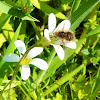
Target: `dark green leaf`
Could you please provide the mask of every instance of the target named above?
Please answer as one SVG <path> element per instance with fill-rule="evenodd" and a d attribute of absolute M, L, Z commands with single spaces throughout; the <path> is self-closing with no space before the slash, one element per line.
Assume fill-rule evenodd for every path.
<path fill-rule="evenodd" d="M 86 2 L 79 7 L 71 16 L 71 25 L 72 23 L 71 30 L 73 30 L 74 31 L 84 19 L 93 9 L 100 1 L 100 0 L 88 0 L 88 2 Z"/>

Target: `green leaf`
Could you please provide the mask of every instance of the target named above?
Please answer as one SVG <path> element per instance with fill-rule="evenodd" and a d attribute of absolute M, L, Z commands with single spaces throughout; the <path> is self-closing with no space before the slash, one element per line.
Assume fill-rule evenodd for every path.
<path fill-rule="evenodd" d="M 93 30 L 82 39 L 80 39 L 77 43 L 77 48 L 76 50 L 71 49 L 67 49 L 65 52 L 65 56 L 66 55 L 64 60 L 62 61 L 60 61 L 58 57 L 55 57 L 51 63 L 48 70 L 45 74 L 42 80 L 44 80 L 48 77 L 55 71 L 56 71 L 57 67 L 58 69 L 60 65 L 61 66 L 73 53 L 77 51 L 77 49 L 81 49 L 80 48 L 80 45 L 83 43 L 86 38 L 92 35 L 97 34 L 100 32 L 100 26 L 98 27 L 97 28 Z M 73 76 L 78 72 L 76 71 L 80 71 L 81 69 L 81 67 L 82 67 L 83 69 L 84 65 L 80 65 L 82 66 L 80 67 L 77 68 L 79 69 L 76 69 L 70 73 L 65 75 L 54 84 L 52 85 L 50 89 L 49 89 L 45 92 L 43 93 L 43 97 L 44 96 L 51 92 L 57 88 L 60 87 L 58 86 L 63 84 L 63 83 L 67 81 Z M 58 85 L 56 84 L 60 84 Z"/>
<path fill-rule="evenodd" d="M 55 16 L 61 19 L 66 19 L 66 16 L 62 14 L 62 13 L 51 7 L 45 3 L 38 0 L 30 0 L 33 5 L 37 8 L 43 11 L 43 12 L 48 14 L 53 13 L 55 14 Z"/>
<path fill-rule="evenodd" d="M 0 39 L 3 41 L 0 41 L 0 48 L 2 46 L 4 42 L 9 41 L 9 43 L 12 39 L 14 35 L 14 32 L 12 27 L 9 23 L 9 22 L 5 24 L 2 29 L 2 33 L 0 33 Z"/>
<path fill-rule="evenodd" d="M 17 94 L 16 94 L 14 89 L 13 88 L 10 90 L 11 100 L 16 100 L 17 96 L 18 98 Z M 2 96 L 2 100 L 7 100 L 8 96 L 8 91 L 5 91 Z"/>
<path fill-rule="evenodd" d="M 15 48 L 14 41 L 17 40 L 18 36 L 19 35 L 22 23 L 23 22 L 21 22 L 18 27 L 13 37 L 13 38 L 10 43 L 6 50 L 5 49 L 4 55 L 11 53 L 15 52 L 14 51 L 14 46 Z M 0 85 L 2 83 L 3 79 L 4 76 L 8 68 L 8 63 L 5 63 L 5 61 L 1 60 L 0 65 Z"/>
<path fill-rule="evenodd" d="M 71 25 L 72 23 L 71 30 L 73 30 L 74 31 L 84 19 L 93 9 L 100 1 L 100 0 L 88 0 L 88 2 L 86 2 L 77 9 L 71 16 Z"/>
<path fill-rule="evenodd" d="M 55 83 L 46 91 L 41 95 L 44 96 L 51 92 L 57 88 L 61 85 L 65 83 L 65 82 L 69 80 L 76 74 L 84 67 L 84 64 L 83 64 L 77 68 L 73 71 L 67 74 L 66 74 L 62 77 Z"/>
<path fill-rule="evenodd" d="M 71 56 L 74 54 L 72 53 L 78 53 L 82 47 L 83 46 L 81 46 L 83 42 L 84 42 L 86 38 L 92 35 L 97 34 L 100 32 L 100 26 L 96 28 L 87 34 L 84 38 L 80 39 L 77 43 L 77 47 L 76 50 L 75 50 L 68 48 L 67 49 L 66 51 L 65 49 L 65 57 L 63 61 L 61 61 L 58 57 L 58 56 L 55 57 L 50 64 L 50 65 L 47 72 L 45 74 L 42 79 L 43 80 L 44 80 L 53 74 L 56 70 L 58 68 Z M 81 47 L 81 48 L 80 49 L 80 47 Z"/>
<path fill-rule="evenodd" d="M 21 85 L 20 81 L 16 81 L 18 82 L 14 81 L 11 86 L 11 88 L 13 88 L 19 85 L 20 83 Z M 4 86 L 11 81 L 7 80 L 5 80 L 1 83 L 3 83 L 3 86 L 0 87 L 0 90 L 3 90 Z M 8 87 L 4 90 L 8 90 L 9 89 L 9 85 Z"/>
<path fill-rule="evenodd" d="M 96 65 L 100 59 L 99 55 L 98 57 L 92 57 L 93 66 L 94 65 Z"/>
<path fill-rule="evenodd" d="M 88 36 L 95 35 L 96 33 L 100 34 L 100 25 L 97 27 L 86 35 L 85 34 L 84 38 L 90 37 Z"/>
<path fill-rule="evenodd" d="M 83 52 L 82 53 L 86 55 L 88 55 L 92 53 L 92 49 L 85 49 L 81 51 Z"/>
<path fill-rule="evenodd" d="M 56 95 L 56 97 L 53 97 L 53 100 L 62 100 L 62 94 L 61 96 L 58 92 Z"/>
<path fill-rule="evenodd" d="M 89 98 L 89 100 L 94 100 L 98 92 L 99 90 L 100 92 L 100 65 L 98 71 L 96 78 L 96 82 L 95 80 L 91 93 L 91 94 Z"/>
<path fill-rule="evenodd" d="M 0 1 L 0 11 L 6 14 L 8 14 L 22 19 L 32 21 L 39 21 L 33 17 L 28 15 L 28 16 L 23 13 L 22 10 L 15 9 L 13 6 L 7 4 L 2 1 Z"/>
<path fill-rule="evenodd" d="M 34 9 L 32 3 L 31 4 L 30 0 L 26 0 L 25 5 L 25 7 L 24 7 L 26 11 L 25 12 L 26 15 L 29 15 L 33 10 Z"/>
<path fill-rule="evenodd" d="M 71 14 L 75 12 L 78 8 L 80 4 L 81 0 L 74 0 L 73 3 L 71 11 Z"/>
<path fill-rule="evenodd" d="M 19 36 L 18 35 L 18 39 L 22 40 L 23 42 L 26 34 L 26 29 L 27 23 L 25 19 L 22 23 L 22 24 Z"/>
<path fill-rule="evenodd" d="M 86 79 L 85 76 L 80 74 L 78 78 L 77 76 L 77 80 L 73 82 L 72 87 L 74 92 L 79 99 L 80 100 L 80 99 L 84 100 L 88 100 L 86 99 L 90 94 L 91 90 L 92 82 L 87 82 L 89 83 L 85 84 L 86 83 Z"/>
<path fill-rule="evenodd" d="M 0 17 L 0 31 L 4 25 L 8 22 L 11 16 L 6 14 L 2 13 Z"/>
<path fill-rule="evenodd" d="M 57 57 L 54 58 L 49 67 L 48 70 L 43 77 L 42 80 L 44 80 L 49 77 L 52 73 L 56 71 L 56 69 L 60 67 L 74 52 L 78 53 L 82 47 L 83 46 L 81 46 L 83 42 L 84 42 L 86 38 L 92 35 L 97 34 L 100 32 L 100 26 L 99 26 L 90 32 L 82 39 L 77 42 L 77 48 L 78 49 L 74 50 L 68 48 L 65 52 L 65 59 L 62 61 Z M 71 28 L 72 30 L 76 30 L 74 29 L 78 27 L 76 26 L 79 25 L 83 20 L 90 12 L 90 10 L 91 10 L 97 5 L 100 0 L 98 0 L 94 1 L 92 0 L 93 2 L 92 4 L 90 3 L 91 1 L 89 0 L 90 1 L 84 4 L 81 6 L 81 10 L 83 6 L 84 8 L 86 4 L 87 6 L 87 4 L 88 3 L 88 5 L 91 5 L 89 6 L 85 8 L 83 9 L 86 9 L 81 11 L 78 9 L 73 15 L 73 21 L 72 19 L 73 22 Z M 78 12 L 79 11 L 80 11 L 80 15 L 77 16 Z M 93 7 L 92 5 L 93 4 Z"/>

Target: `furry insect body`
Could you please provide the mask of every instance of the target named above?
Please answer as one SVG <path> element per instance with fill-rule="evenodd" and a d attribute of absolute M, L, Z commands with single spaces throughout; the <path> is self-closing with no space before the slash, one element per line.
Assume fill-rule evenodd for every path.
<path fill-rule="evenodd" d="M 59 38 L 63 40 L 61 41 L 66 40 L 68 42 L 74 41 L 75 39 L 75 37 L 74 32 L 67 30 L 69 31 L 59 31 L 54 34 L 54 36 Z"/>

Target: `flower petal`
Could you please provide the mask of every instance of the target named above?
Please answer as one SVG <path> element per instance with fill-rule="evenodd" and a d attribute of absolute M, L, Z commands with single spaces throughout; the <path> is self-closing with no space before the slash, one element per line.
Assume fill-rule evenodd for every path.
<path fill-rule="evenodd" d="M 77 46 L 75 42 L 68 42 L 64 44 L 65 46 L 73 49 L 76 49 Z"/>
<path fill-rule="evenodd" d="M 35 58 L 29 63 L 32 64 L 39 68 L 43 70 L 47 70 L 48 68 L 48 67 L 47 63 L 43 60 L 39 58 Z"/>
<path fill-rule="evenodd" d="M 29 78 L 30 74 L 30 67 L 27 65 L 22 65 L 21 72 L 21 77 L 23 80 L 27 80 Z"/>
<path fill-rule="evenodd" d="M 56 18 L 54 14 L 52 13 L 51 12 L 48 18 L 48 26 L 49 32 L 51 32 L 55 29 L 56 25 Z"/>
<path fill-rule="evenodd" d="M 43 51 L 43 47 L 35 47 L 33 48 L 32 48 L 29 52 L 27 56 L 28 56 L 32 58 L 38 55 Z"/>
<path fill-rule="evenodd" d="M 49 37 L 49 30 L 47 29 L 44 30 L 44 35 L 47 40 L 50 41 L 51 41 Z"/>
<path fill-rule="evenodd" d="M 26 48 L 24 42 L 20 40 L 18 40 L 14 42 L 15 45 L 19 52 L 20 55 L 20 53 L 24 54 L 26 50 Z"/>
<path fill-rule="evenodd" d="M 19 62 L 19 56 L 16 54 L 11 53 L 6 55 L 3 57 L 3 59 L 4 61 L 9 62 Z"/>
<path fill-rule="evenodd" d="M 69 20 L 65 20 L 61 22 L 57 27 L 55 31 L 58 31 L 63 29 L 64 30 L 69 30 L 70 26 L 71 26 L 71 24 Z"/>
<path fill-rule="evenodd" d="M 62 60 L 63 60 L 65 55 L 64 52 L 63 48 L 59 45 L 53 45 L 53 46 L 55 49 L 59 58 Z"/>
<path fill-rule="evenodd" d="M 70 21 L 68 20 L 64 20 L 64 30 L 69 30 L 69 29 L 71 25 Z"/>

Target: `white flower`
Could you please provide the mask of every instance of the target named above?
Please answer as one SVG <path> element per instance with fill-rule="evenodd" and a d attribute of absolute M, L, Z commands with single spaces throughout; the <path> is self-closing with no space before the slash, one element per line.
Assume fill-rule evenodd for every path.
<path fill-rule="evenodd" d="M 21 76 L 23 80 L 25 80 L 29 78 L 30 74 L 30 69 L 29 64 L 32 64 L 43 70 L 47 70 L 48 66 L 46 62 L 43 60 L 39 58 L 35 58 L 34 57 L 38 55 L 43 51 L 43 47 L 35 47 L 31 49 L 27 55 L 20 63 L 22 65 L 21 72 Z M 19 62 L 20 61 L 20 57 L 16 54 L 11 53 L 6 55 L 3 57 L 3 59 L 4 61 L 9 62 Z M 21 53 L 24 54 L 26 50 L 26 48 L 24 42 L 20 40 L 18 40 L 14 42 L 15 45 L 19 52 L 20 55 Z M 33 57 L 34 59 L 32 59 Z"/>
<path fill-rule="evenodd" d="M 44 31 L 44 35 L 49 42 L 51 42 L 51 46 L 52 44 L 55 49 L 59 58 L 62 60 L 63 60 L 65 55 L 64 52 L 63 48 L 60 46 L 60 44 L 73 49 L 76 49 L 76 43 L 74 42 L 70 42 L 64 41 L 64 43 L 62 43 L 62 40 L 58 40 L 58 42 L 56 43 L 52 43 L 50 37 L 50 35 L 55 36 L 53 34 L 56 32 L 58 32 L 62 30 L 66 31 L 69 30 L 69 29 L 71 25 L 70 21 L 69 20 L 65 20 L 60 23 L 55 30 L 56 24 L 56 18 L 54 14 L 52 13 L 51 13 L 48 18 L 48 29 L 45 29 Z"/>

